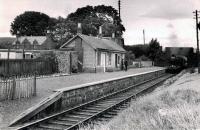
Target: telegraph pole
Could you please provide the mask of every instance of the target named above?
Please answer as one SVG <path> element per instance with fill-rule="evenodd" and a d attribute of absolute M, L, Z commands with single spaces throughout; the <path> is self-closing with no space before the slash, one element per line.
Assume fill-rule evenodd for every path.
<path fill-rule="evenodd" d="M 144 46 L 145 44 L 145 30 L 143 28 L 143 36 Z"/>
<path fill-rule="evenodd" d="M 192 13 L 195 13 L 196 25 L 196 32 L 197 46 L 197 52 L 196 50 L 197 58 L 198 72 L 199 73 L 200 73 L 200 69 L 199 56 L 199 38 L 198 25 L 198 17 L 199 13 L 198 15 L 199 11 L 196 10 L 196 11 Z"/>
<path fill-rule="evenodd" d="M 121 1 L 119 0 L 118 3 L 119 13 L 119 17 L 121 20 Z"/>

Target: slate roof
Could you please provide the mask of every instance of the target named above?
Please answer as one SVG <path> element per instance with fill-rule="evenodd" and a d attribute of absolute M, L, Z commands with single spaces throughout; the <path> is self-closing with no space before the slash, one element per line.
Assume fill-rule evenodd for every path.
<path fill-rule="evenodd" d="M 124 47 L 122 47 L 112 40 L 101 38 L 96 37 L 92 36 L 89 36 L 81 34 L 77 34 L 77 35 L 61 46 L 60 48 L 62 48 L 68 44 L 72 41 L 77 37 L 79 37 L 91 46 L 92 48 L 97 49 L 107 50 L 114 51 L 127 52 L 122 48 Z"/>
<path fill-rule="evenodd" d="M 18 38 L 18 40 L 21 44 L 26 38 L 32 45 L 34 41 L 37 41 L 38 45 L 42 45 L 45 41 L 46 39 L 47 41 L 47 37 L 45 36 L 22 36 Z M 17 39 L 16 39 L 13 44 L 16 44 Z"/>

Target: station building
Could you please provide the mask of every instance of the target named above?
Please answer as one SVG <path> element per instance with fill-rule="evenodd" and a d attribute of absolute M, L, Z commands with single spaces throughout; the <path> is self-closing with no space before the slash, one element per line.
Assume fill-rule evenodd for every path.
<path fill-rule="evenodd" d="M 112 38 L 108 38 L 89 36 L 79 33 L 71 39 L 60 47 L 60 49 L 71 50 L 76 51 L 78 54 L 78 71 L 81 72 L 98 72 L 115 71 L 120 69 L 122 59 L 126 58 L 125 57 L 125 54 L 126 52 L 121 45 L 117 43 L 118 40 L 113 37 Z"/>

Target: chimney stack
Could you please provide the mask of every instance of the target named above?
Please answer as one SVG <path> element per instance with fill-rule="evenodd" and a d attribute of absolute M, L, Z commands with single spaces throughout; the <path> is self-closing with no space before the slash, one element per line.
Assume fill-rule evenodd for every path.
<path fill-rule="evenodd" d="M 115 39 L 115 33 L 113 31 L 112 35 L 112 39 Z"/>
<path fill-rule="evenodd" d="M 46 37 L 49 38 L 50 38 L 51 33 L 50 30 L 47 30 L 46 33 Z"/>
<path fill-rule="evenodd" d="M 112 41 L 116 42 L 116 40 L 115 33 L 113 31 L 111 38 Z"/>
<path fill-rule="evenodd" d="M 81 23 L 78 23 L 77 34 L 82 34 L 82 30 Z"/>
<path fill-rule="evenodd" d="M 99 32 L 98 37 L 101 38 L 102 38 L 102 26 L 99 26 Z"/>

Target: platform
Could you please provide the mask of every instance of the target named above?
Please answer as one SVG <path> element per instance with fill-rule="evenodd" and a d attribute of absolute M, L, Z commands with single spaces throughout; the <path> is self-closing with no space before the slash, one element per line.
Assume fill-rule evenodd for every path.
<path fill-rule="evenodd" d="M 116 72 L 100 73 L 85 73 L 68 76 L 56 77 L 42 78 L 37 80 L 37 96 L 33 98 L 29 99 L 16 100 L 12 101 L 6 101 L 0 102 L 0 128 L 3 127 L 5 128 L 15 117 L 24 111 L 31 107 L 40 102 L 54 93 L 53 91 L 59 89 L 68 87 L 73 88 L 72 86 L 88 83 L 93 82 L 97 82 L 102 80 L 106 80 L 114 78 L 121 77 L 133 74 L 141 73 L 151 71 L 153 71 L 161 69 L 160 67 L 152 67 L 150 68 L 145 68 L 129 69 L 127 72 L 123 71 Z"/>

